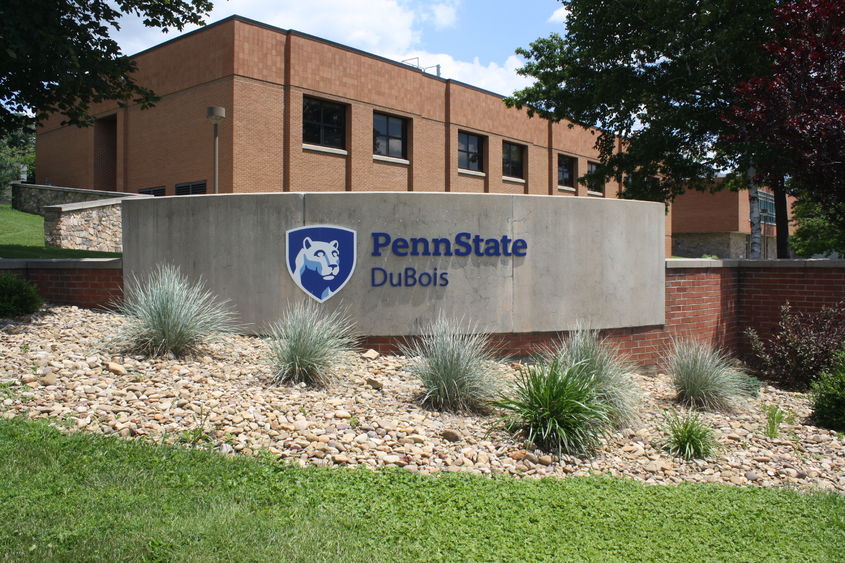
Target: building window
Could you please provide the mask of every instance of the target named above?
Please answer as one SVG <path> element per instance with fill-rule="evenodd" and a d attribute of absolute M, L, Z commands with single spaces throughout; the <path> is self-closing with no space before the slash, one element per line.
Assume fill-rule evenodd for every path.
<path fill-rule="evenodd" d="M 517 178 L 524 178 L 524 166 L 523 166 L 525 147 L 523 145 L 519 145 L 505 141 L 503 144 L 503 175 L 508 177 Z"/>
<path fill-rule="evenodd" d="M 187 195 L 206 194 L 206 180 L 193 182 L 176 184 L 175 189 L 175 195 Z"/>
<path fill-rule="evenodd" d="M 568 156 L 559 154 L 558 157 L 558 186 L 573 188 L 575 187 L 576 167 L 576 159 Z"/>
<path fill-rule="evenodd" d="M 407 159 L 407 120 L 402 118 L 387 115 L 378 113 L 373 113 L 373 150 L 374 154 L 396 158 Z"/>
<path fill-rule="evenodd" d="M 468 133 L 458 132 L 458 167 L 462 169 L 476 171 L 480 172 L 484 170 L 483 163 L 483 137 Z"/>
<path fill-rule="evenodd" d="M 308 97 L 303 98 L 303 143 L 345 149 L 346 105 Z"/>
<path fill-rule="evenodd" d="M 157 197 L 165 195 L 165 186 L 156 186 L 158 187 L 153 187 L 141 189 L 137 192 L 140 194 L 156 196 Z"/>
<path fill-rule="evenodd" d="M 774 195 L 766 192 L 758 191 L 761 220 L 762 224 L 776 225 L 776 217 Z"/>
<path fill-rule="evenodd" d="M 588 192 L 604 195 L 605 190 L 605 186 L 602 178 L 594 179 L 596 178 L 591 178 L 587 180 L 587 186 Z M 587 174 L 590 174 L 596 171 L 599 166 L 599 163 L 590 161 L 587 164 Z"/>

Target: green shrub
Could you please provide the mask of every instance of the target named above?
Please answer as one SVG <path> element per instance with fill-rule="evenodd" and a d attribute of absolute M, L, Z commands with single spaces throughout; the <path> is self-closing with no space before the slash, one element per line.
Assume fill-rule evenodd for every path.
<path fill-rule="evenodd" d="M 498 388 L 497 381 L 491 371 L 494 353 L 487 336 L 476 333 L 472 326 L 464 326 L 461 322 L 441 316 L 430 324 L 426 331 L 418 338 L 400 346 L 402 353 L 412 361 L 407 369 L 420 380 L 425 389 L 421 402 L 425 406 L 439 410 L 458 411 L 478 411 L 486 409 L 490 400 L 494 398 Z"/>
<path fill-rule="evenodd" d="M 834 364 L 830 370 L 824 373 L 815 381 L 811 385 L 811 399 L 814 421 L 820 426 L 839 431 L 845 431 L 845 350 L 841 350 L 834 358 Z"/>
<path fill-rule="evenodd" d="M 816 312 L 793 312 L 788 302 L 782 306 L 780 322 L 768 339 L 764 340 L 751 328 L 746 331 L 752 350 L 749 364 L 764 377 L 780 385 L 790 388 L 804 389 L 823 372 L 831 367 L 835 353 L 845 344 L 845 300 L 835 305 L 825 307 Z"/>
<path fill-rule="evenodd" d="M 672 350 L 666 360 L 666 367 L 676 391 L 678 400 L 685 406 L 713 410 L 731 410 L 745 396 L 750 395 L 747 376 L 732 365 L 731 359 L 722 352 L 705 343 L 689 340 L 679 340 L 674 342 Z"/>
<path fill-rule="evenodd" d="M 132 276 L 126 283 L 123 301 L 115 305 L 116 312 L 125 316 L 126 321 L 115 337 L 110 340 L 109 345 L 125 352 L 155 356 L 170 353 L 179 356 L 193 352 L 197 346 L 215 333 L 234 330 L 233 315 L 223 303 L 217 301 L 201 280 L 193 284 L 180 272 L 179 268 L 171 265 L 158 266 L 144 281 Z"/>
<path fill-rule="evenodd" d="M 272 325 L 269 343 L 275 383 L 301 383 L 321 387 L 328 385 L 331 380 L 330 369 L 336 364 L 341 354 L 351 351 L 356 343 L 353 323 L 343 310 L 329 311 L 314 301 L 290 302 L 279 321 Z"/>
<path fill-rule="evenodd" d="M 19 277 L 9 273 L 4 274 L 0 274 L 0 318 L 6 318 L 19 316 L 34 313 L 41 307 L 42 300 L 34 285 Z"/>
<path fill-rule="evenodd" d="M 637 370 L 633 363 L 619 356 L 614 348 L 606 340 L 599 338 L 599 332 L 578 327 L 554 349 L 550 350 L 545 354 L 547 363 L 556 360 L 564 370 L 572 366 L 577 366 L 577 370 L 585 372 L 594 378 L 598 391 L 598 399 L 608 407 L 608 415 L 616 428 L 631 427 L 638 419 L 638 412 L 641 401 L 641 392 L 631 374 Z"/>
<path fill-rule="evenodd" d="M 690 412 L 681 416 L 676 413 L 670 413 L 666 415 L 666 423 L 664 431 L 667 435 L 662 447 L 672 455 L 689 460 L 697 458 L 701 459 L 709 457 L 716 451 L 718 444 L 716 440 L 714 431 L 701 420 L 698 413 Z"/>
<path fill-rule="evenodd" d="M 762 408 L 766 416 L 766 426 L 765 435 L 770 438 L 777 438 L 779 434 L 779 424 L 784 421 L 787 414 L 776 405 L 767 405 Z"/>
<path fill-rule="evenodd" d="M 512 394 L 503 396 L 492 404 L 508 413 L 499 422 L 508 431 L 522 434 L 528 440 L 542 449 L 563 454 L 590 454 L 596 450 L 612 428 L 613 422 L 610 416 L 610 407 L 600 399 L 600 391 L 598 382 L 591 372 L 579 364 L 564 366 L 554 360 L 521 369 Z"/>

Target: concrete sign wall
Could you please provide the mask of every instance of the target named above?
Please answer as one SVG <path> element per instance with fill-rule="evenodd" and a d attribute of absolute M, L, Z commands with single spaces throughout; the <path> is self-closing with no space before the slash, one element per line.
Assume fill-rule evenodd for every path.
<path fill-rule="evenodd" d="M 123 203 L 124 265 L 126 275 L 143 276 L 159 263 L 177 264 L 189 277 L 203 277 L 212 291 L 230 300 L 252 332 L 264 332 L 268 324 L 278 319 L 288 299 L 314 299 L 327 308 L 346 307 L 365 336 L 418 334 L 439 312 L 473 321 L 482 331 L 498 333 L 568 330 L 580 321 L 596 329 L 664 324 L 664 205 L 657 203 L 591 198 L 482 194 L 395 193 L 287 193 L 216 195 L 128 200 Z"/>

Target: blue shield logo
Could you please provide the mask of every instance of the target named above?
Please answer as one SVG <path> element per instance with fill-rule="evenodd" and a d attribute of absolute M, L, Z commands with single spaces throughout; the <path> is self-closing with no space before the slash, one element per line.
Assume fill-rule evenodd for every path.
<path fill-rule="evenodd" d="M 317 225 L 287 230 L 286 235 L 286 254 L 288 270 L 297 286 L 319 302 L 323 303 L 343 288 L 353 273 L 356 261 L 357 241 L 356 231 L 342 227 L 327 225 Z"/>

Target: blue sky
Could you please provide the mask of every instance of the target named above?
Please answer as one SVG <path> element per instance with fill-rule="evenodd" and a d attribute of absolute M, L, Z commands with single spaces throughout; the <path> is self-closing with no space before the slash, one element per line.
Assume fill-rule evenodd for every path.
<path fill-rule="evenodd" d="M 563 8 L 557 0 L 530 0 L 521 2 L 494 0 L 216 0 L 214 9 L 207 21 L 211 23 L 235 14 L 287 29 L 294 29 L 398 60 L 418 57 L 423 67 L 441 64 L 442 75 L 506 95 L 529 83 L 513 71 L 521 64 L 514 52 L 517 47 L 526 46 L 536 38 L 555 32 L 563 32 Z M 126 53 L 132 54 L 174 37 L 174 33 L 165 34 L 144 27 L 136 17 L 122 20 L 121 30 L 112 34 Z"/>

